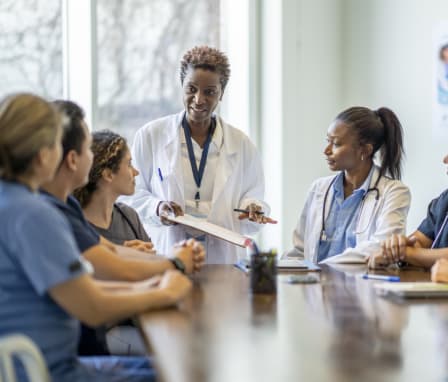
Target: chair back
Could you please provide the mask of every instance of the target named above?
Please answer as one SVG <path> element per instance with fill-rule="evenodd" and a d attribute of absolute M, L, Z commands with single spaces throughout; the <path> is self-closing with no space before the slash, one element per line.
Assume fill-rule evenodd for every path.
<path fill-rule="evenodd" d="M 30 338 L 21 334 L 15 334 L 0 338 L 0 382 L 17 382 L 15 370 L 13 362 L 13 357 L 17 357 L 23 365 L 28 378 L 29 382 L 50 382 L 51 379 L 43 357 L 40 351 Z"/>

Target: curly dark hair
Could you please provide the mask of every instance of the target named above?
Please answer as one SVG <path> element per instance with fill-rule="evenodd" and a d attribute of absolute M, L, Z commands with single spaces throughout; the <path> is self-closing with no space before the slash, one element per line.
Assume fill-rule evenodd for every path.
<path fill-rule="evenodd" d="M 119 170 L 121 161 L 129 149 L 125 138 L 109 130 L 102 130 L 92 133 L 92 151 L 94 155 L 93 163 L 89 175 L 89 180 L 86 185 L 74 191 L 74 195 L 83 207 L 87 206 L 90 202 L 93 194 L 97 189 L 98 183 L 102 176 L 102 174 L 105 169 L 110 169 L 114 174 Z"/>
<path fill-rule="evenodd" d="M 180 63 L 180 78 L 182 86 L 188 70 L 190 67 L 195 69 L 199 68 L 218 73 L 220 77 L 220 81 L 223 92 L 230 77 L 230 65 L 227 56 L 222 52 L 214 48 L 206 46 L 196 46 L 185 53 Z"/>

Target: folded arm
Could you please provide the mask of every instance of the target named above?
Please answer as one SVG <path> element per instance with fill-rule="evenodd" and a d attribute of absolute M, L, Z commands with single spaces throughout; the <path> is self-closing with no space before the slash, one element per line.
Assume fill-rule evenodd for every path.
<path fill-rule="evenodd" d="M 134 281 L 143 280 L 158 274 L 162 273 L 167 270 L 174 269 L 174 265 L 168 258 L 161 256 L 152 256 L 130 248 L 115 245 L 103 238 L 102 237 L 100 244 L 90 248 L 83 253 L 83 256 L 93 265 L 95 278 L 104 280 L 125 281 Z M 185 266 L 186 273 L 193 273 L 198 271 L 203 267 L 205 256 L 205 251 L 202 245 L 193 239 L 191 239 L 173 247 L 172 256 L 179 258 Z"/>
<path fill-rule="evenodd" d="M 88 275 L 84 275 L 52 287 L 49 291 L 51 298 L 67 312 L 89 326 L 95 326 L 123 319 L 148 310 L 172 306 L 185 297 L 191 288 L 191 282 L 177 271 L 169 271 L 163 276 L 157 287 L 145 290 L 134 290 L 130 288 L 124 288 L 112 290 L 98 283 Z"/>

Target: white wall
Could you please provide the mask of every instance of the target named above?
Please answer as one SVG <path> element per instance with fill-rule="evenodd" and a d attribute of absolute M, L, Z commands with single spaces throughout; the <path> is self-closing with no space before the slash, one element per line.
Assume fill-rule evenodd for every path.
<path fill-rule="evenodd" d="M 312 180 L 328 173 L 322 153 L 323 143 L 328 125 L 338 112 L 349 106 L 362 105 L 374 108 L 386 106 L 394 110 L 400 118 L 404 130 L 406 155 L 403 180 L 411 189 L 413 199 L 408 221 L 408 230 L 414 230 L 425 215 L 428 202 L 448 186 L 448 180 L 442 158 L 448 151 L 448 140 L 433 139 L 431 107 L 433 72 L 433 27 L 440 22 L 448 20 L 448 0 L 281 0 L 264 0 L 262 47 L 262 135 L 262 144 L 267 181 L 267 199 L 273 206 L 273 216 L 281 218 L 281 226 L 267 228 L 263 243 L 265 247 L 272 246 L 285 249 L 291 247 L 291 235 Z"/>
<path fill-rule="evenodd" d="M 340 108 L 342 94 L 341 89 L 341 9 L 339 0 L 264 0 L 262 9 L 261 80 L 262 85 L 261 98 L 261 114 L 263 159 L 266 173 L 267 193 L 266 198 L 272 206 L 272 216 L 281 219 L 280 225 L 266 227 L 263 237 L 263 247 L 277 247 L 280 251 L 291 247 L 291 237 L 306 196 L 307 191 L 313 179 L 327 173 L 326 165 L 322 153 L 327 127 Z"/>
<path fill-rule="evenodd" d="M 448 141 L 433 138 L 432 134 L 431 105 L 433 73 L 433 27 L 439 22 L 448 19 L 448 1 L 444 0 L 350 0 L 345 0 L 342 20 L 344 41 L 343 47 L 344 65 L 344 106 L 358 104 L 372 107 L 387 106 L 393 109 L 399 117 L 404 128 L 406 157 L 403 180 L 411 189 L 413 199 L 408 221 L 408 230 L 414 230 L 425 215 L 428 202 L 446 188 L 448 184 L 445 167 L 442 163 L 442 158 L 448 151 Z"/>
<path fill-rule="evenodd" d="M 249 42 L 249 25 L 247 21 L 249 18 L 249 0 L 239 0 L 238 12 L 233 12 L 234 0 L 221 0 L 220 4 L 221 20 L 222 20 L 220 34 L 220 47 L 227 54 L 231 67 L 231 79 L 226 88 L 224 97 L 220 107 L 220 113 L 226 122 L 239 128 L 247 134 L 250 134 L 249 119 L 250 112 L 249 97 L 249 61 L 250 57 Z"/>

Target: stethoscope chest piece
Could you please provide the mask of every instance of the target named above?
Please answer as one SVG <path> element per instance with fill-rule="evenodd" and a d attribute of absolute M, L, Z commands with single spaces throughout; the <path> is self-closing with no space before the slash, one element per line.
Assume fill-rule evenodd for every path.
<path fill-rule="evenodd" d="M 366 232 L 371 223 L 372 223 L 376 208 L 380 197 L 380 193 L 378 188 L 378 184 L 382 176 L 378 176 L 373 187 L 367 189 L 363 196 L 358 210 L 358 214 L 356 222 L 356 229 L 354 233 L 357 235 Z M 337 177 L 334 177 L 327 188 L 323 198 L 322 219 L 320 241 L 327 241 L 327 236 L 325 230 L 326 206 L 328 197 L 330 190 L 334 183 Z M 369 195 L 373 195 L 374 193 L 375 203 L 371 204 L 368 212 L 370 217 L 367 222 L 366 226 L 361 229 L 359 227 L 361 217 L 365 212 L 365 201 Z"/>
<path fill-rule="evenodd" d="M 327 236 L 325 232 L 326 231 L 322 231 L 320 236 L 320 240 L 323 241 L 327 241 Z"/>

